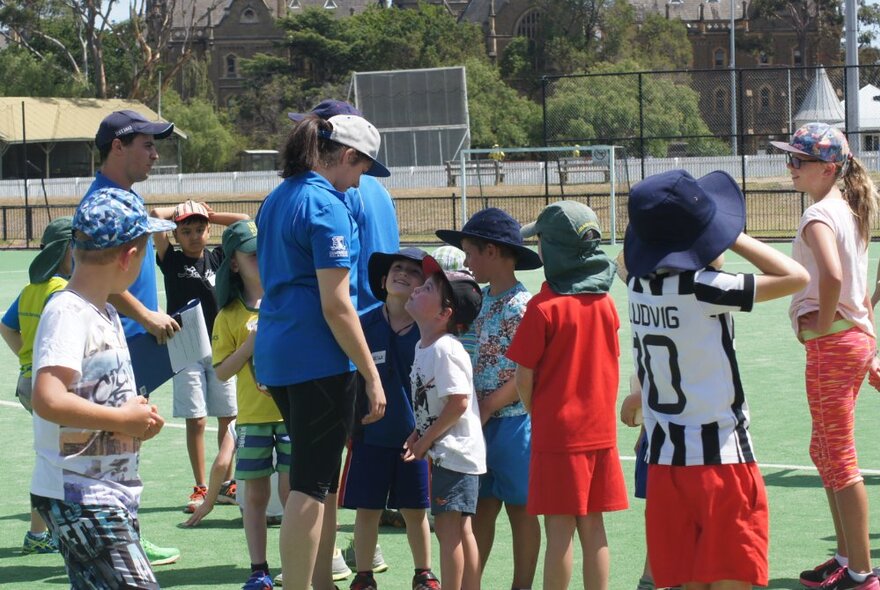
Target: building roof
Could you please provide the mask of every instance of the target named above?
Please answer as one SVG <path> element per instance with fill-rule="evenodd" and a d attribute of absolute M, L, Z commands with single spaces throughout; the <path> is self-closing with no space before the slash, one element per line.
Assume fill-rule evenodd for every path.
<path fill-rule="evenodd" d="M 872 130 L 880 130 L 880 89 L 872 84 L 868 84 L 859 90 L 859 120 L 858 131 Z M 841 109 L 845 110 L 845 101 L 840 101 Z"/>
<path fill-rule="evenodd" d="M 819 68 L 811 86 L 794 118 L 794 126 L 798 128 L 807 123 L 819 121 L 834 125 L 841 123 L 845 120 L 845 114 L 838 97 L 832 85 L 824 68 Z"/>
<path fill-rule="evenodd" d="M 347 17 L 354 13 L 361 13 L 368 7 L 374 5 L 385 5 L 377 0 L 250 0 L 243 4 L 260 5 L 265 6 L 271 16 L 276 19 L 284 16 L 298 14 L 307 8 L 324 8 L 333 11 L 334 15 Z M 216 26 L 222 22 L 235 0 L 177 0 L 172 17 L 172 28 L 201 28 L 209 25 Z"/>
<path fill-rule="evenodd" d="M 24 111 L 26 138 L 28 143 L 71 141 L 86 141 L 93 142 L 100 123 L 111 112 L 119 110 L 132 110 L 142 114 L 149 120 L 164 121 L 155 112 L 138 101 L 119 99 L 94 99 L 22 97 L 0 97 L 0 143 L 13 144 L 23 143 L 22 122 L 22 103 Z M 185 139 L 185 133 L 175 128 L 175 134 Z"/>

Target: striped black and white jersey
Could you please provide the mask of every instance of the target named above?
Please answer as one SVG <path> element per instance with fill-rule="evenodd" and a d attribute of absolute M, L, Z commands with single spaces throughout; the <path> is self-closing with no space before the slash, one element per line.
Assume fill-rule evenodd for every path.
<path fill-rule="evenodd" d="M 755 460 L 748 430 L 749 416 L 735 353 L 733 311 L 751 311 L 754 302 L 755 280 L 752 274 L 731 274 L 709 269 L 628 278 L 629 313 L 633 336 L 633 354 L 636 371 L 642 386 L 644 421 L 649 443 L 649 463 L 684 466 L 751 462 Z"/>

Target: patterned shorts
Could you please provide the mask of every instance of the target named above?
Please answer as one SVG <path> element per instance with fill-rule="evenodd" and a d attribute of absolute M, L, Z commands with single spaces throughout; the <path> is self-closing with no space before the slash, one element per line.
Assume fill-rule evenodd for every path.
<path fill-rule="evenodd" d="M 76 590 L 110 590 L 134 588 L 145 590 L 158 590 L 159 586 L 140 542 L 138 521 L 125 509 L 114 506 L 85 506 L 31 494 L 31 503 L 44 519 L 51 533 L 58 543 L 72 588 Z"/>

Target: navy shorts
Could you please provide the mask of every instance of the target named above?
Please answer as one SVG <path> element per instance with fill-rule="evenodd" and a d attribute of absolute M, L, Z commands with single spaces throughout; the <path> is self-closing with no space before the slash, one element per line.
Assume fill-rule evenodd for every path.
<path fill-rule="evenodd" d="M 328 494 L 335 494 L 338 488 L 343 450 L 350 436 L 353 425 L 357 382 L 355 371 L 291 385 L 278 387 L 270 386 L 269 390 L 279 409 L 290 437 L 292 455 L 290 462 L 290 488 L 323 502 Z"/>
<path fill-rule="evenodd" d="M 637 449 L 634 473 L 635 487 L 635 498 L 646 499 L 647 490 L 648 468 L 648 443 L 647 436 L 644 435 L 640 437 Z"/>
<path fill-rule="evenodd" d="M 510 505 L 526 505 L 528 496 L 531 430 L 531 421 L 527 413 L 519 416 L 492 418 L 485 424 L 483 431 L 486 443 L 486 460 L 487 472 L 480 477 L 479 498 L 492 497 L 497 498 Z"/>
<path fill-rule="evenodd" d="M 32 507 L 37 510 L 46 523 L 53 537 L 58 543 L 72 588 L 77 589 L 110 590 L 125 588 L 135 588 L 145 590 L 158 590 L 159 586 L 140 542 L 138 521 L 124 508 L 115 506 L 91 505 L 81 505 L 31 494 Z"/>
<path fill-rule="evenodd" d="M 341 484 L 341 505 L 346 508 L 355 509 L 360 508 L 377 510 L 388 509 L 427 509 L 430 504 L 428 488 L 428 464 L 426 460 L 406 462 L 401 458 L 402 448 L 398 449 L 367 444 L 360 440 L 353 440 L 350 448 Z"/>
<path fill-rule="evenodd" d="M 435 515 L 447 512 L 459 512 L 465 515 L 473 515 L 476 511 L 479 489 L 479 475 L 465 474 L 445 469 L 434 464 L 431 470 L 431 514 Z"/>

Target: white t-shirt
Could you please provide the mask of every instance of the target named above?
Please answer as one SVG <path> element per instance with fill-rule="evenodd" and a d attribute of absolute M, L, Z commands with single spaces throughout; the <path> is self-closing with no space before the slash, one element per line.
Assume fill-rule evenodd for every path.
<path fill-rule="evenodd" d="M 416 429 L 421 436 L 436 421 L 447 401 L 447 396 L 455 394 L 469 396 L 468 408 L 455 424 L 435 441 L 429 452 L 434 464 L 452 471 L 468 474 L 481 474 L 486 472 L 486 450 L 473 382 L 471 360 L 461 343 L 452 335 L 446 334 L 428 347 L 422 348 L 421 341 L 417 343 L 411 372 L 412 390 Z"/>
<path fill-rule="evenodd" d="M 48 421 L 33 413 L 34 443 L 37 456 L 31 484 L 32 494 L 84 505 L 107 505 L 123 507 L 136 514 L 142 488 L 138 473 L 140 440 L 123 434 L 68 427 Z M 76 370 L 76 377 L 70 387 L 71 392 L 95 404 L 117 407 L 136 395 L 135 381 L 124 332 L 115 309 L 107 303 L 104 314 L 73 291 L 65 290 L 55 295 L 45 306 L 34 343 L 33 373 L 35 377 L 41 368 L 57 366 Z"/>

